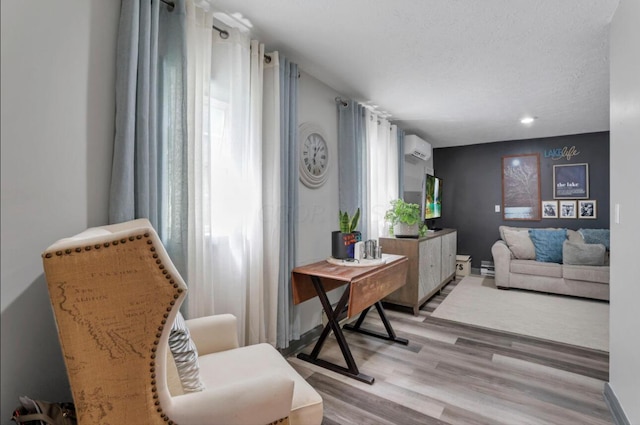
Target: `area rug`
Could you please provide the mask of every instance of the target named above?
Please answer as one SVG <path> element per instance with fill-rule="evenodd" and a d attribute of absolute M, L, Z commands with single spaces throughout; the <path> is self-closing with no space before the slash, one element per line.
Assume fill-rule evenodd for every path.
<path fill-rule="evenodd" d="M 467 276 L 457 285 L 432 314 L 435 317 L 482 327 L 515 333 L 604 351 L 609 351 L 609 306 L 607 302 L 540 293 L 515 289 L 505 290 L 497 289 L 493 278 L 474 276 Z"/>

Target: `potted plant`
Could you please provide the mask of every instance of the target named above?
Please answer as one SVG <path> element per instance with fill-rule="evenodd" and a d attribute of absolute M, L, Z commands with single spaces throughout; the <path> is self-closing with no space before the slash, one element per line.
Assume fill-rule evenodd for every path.
<path fill-rule="evenodd" d="M 357 228 L 360 216 L 360 209 L 359 207 L 351 217 L 347 211 L 339 211 L 339 226 L 340 230 L 332 232 L 332 258 L 341 259 L 354 258 L 354 247 L 355 243 L 361 240 L 361 232 L 354 230 Z"/>
<path fill-rule="evenodd" d="M 389 232 L 393 236 L 401 238 L 406 237 L 416 238 L 425 234 L 427 229 L 425 225 L 421 222 L 421 213 L 419 204 L 408 203 L 401 199 L 391 200 L 391 207 L 385 214 L 385 221 L 390 224 Z"/>

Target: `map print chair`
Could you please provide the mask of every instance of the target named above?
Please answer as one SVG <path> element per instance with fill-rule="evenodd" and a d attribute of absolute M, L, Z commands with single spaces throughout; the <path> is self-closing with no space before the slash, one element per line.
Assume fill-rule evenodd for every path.
<path fill-rule="evenodd" d="M 186 320 L 186 327 L 197 352 L 187 378 L 179 374 L 185 364 L 175 365 L 186 353 L 170 351 L 169 344 L 175 323 L 183 322 L 179 309 L 187 293 L 187 286 L 170 260 L 157 234 L 146 218 L 119 224 L 89 229 L 73 237 L 57 241 L 43 253 L 43 264 L 60 341 L 80 425 L 87 424 L 173 424 L 194 425 L 217 424 L 321 424 L 323 406 L 321 397 L 287 362 L 270 344 L 238 347 L 235 318 L 229 314 Z M 185 388 L 184 381 L 195 376 L 199 388 Z"/>

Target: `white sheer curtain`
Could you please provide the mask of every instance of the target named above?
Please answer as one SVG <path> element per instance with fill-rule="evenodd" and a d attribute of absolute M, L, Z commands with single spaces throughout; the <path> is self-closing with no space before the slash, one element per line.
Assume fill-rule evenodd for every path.
<path fill-rule="evenodd" d="M 189 163 L 188 170 L 189 209 L 188 220 L 188 272 L 189 294 L 187 298 L 187 316 L 193 318 L 213 314 L 213 285 L 206 284 L 213 281 L 213 263 L 208 259 L 212 258 L 213 247 L 210 236 L 212 224 L 212 218 L 209 193 L 212 180 L 208 171 L 211 167 L 211 144 L 207 142 L 210 136 L 210 105 L 211 55 L 213 31 L 212 26 L 212 13 L 204 8 L 195 6 L 193 1 L 187 1 L 187 52 L 188 74 L 187 118 L 188 128 Z"/>
<path fill-rule="evenodd" d="M 388 226 L 384 220 L 385 211 L 389 209 L 391 200 L 399 197 L 398 188 L 398 163 L 397 140 L 397 127 L 390 124 L 388 120 L 379 116 L 374 112 L 367 110 L 365 114 L 366 129 L 367 159 L 366 173 L 370 215 L 368 219 L 369 238 L 375 238 L 388 235 Z"/>
<path fill-rule="evenodd" d="M 398 133 L 398 127 L 392 124 L 390 127 L 390 138 L 387 147 L 386 159 L 387 167 L 387 185 L 386 194 L 388 201 L 402 197 L 400 191 L 399 176 L 402 174 L 400 168 L 400 163 L 398 155 L 399 150 L 398 146 L 399 142 Z"/>
<path fill-rule="evenodd" d="M 232 312 L 237 318 L 240 344 L 275 341 L 276 299 L 275 288 L 270 287 L 270 277 L 265 278 L 264 252 L 263 177 L 263 99 L 264 46 L 238 30 L 229 29 L 229 39 L 222 39 L 217 31 L 211 32 L 211 13 L 190 3 L 188 25 L 189 43 L 189 97 L 190 195 L 189 291 L 187 315 L 193 317 Z M 280 132 L 269 127 L 271 133 Z"/>
<path fill-rule="evenodd" d="M 263 241 L 264 267 L 264 294 L 266 342 L 275 346 L 277 341 L 278 284 L 279 280 L 281 242 L 280 238 L 282 206 L 281 199 L 282 194 L 281 179 L 281 171 L 283 166 L 281 156 L 282 145 L 280 122 L 280 60 L 278 52 L 268 53 L 269 62 L 264 65 L 263 94 L 263 149 L 262 153 L 263 163 L 263 190 L 264 237 Z"/>

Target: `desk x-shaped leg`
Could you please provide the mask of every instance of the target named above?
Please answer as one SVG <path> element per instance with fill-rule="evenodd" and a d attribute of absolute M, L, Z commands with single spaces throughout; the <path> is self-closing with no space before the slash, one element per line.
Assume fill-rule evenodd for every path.
<path fill-rule="evenodd" d="M 359 372 L 358 368 L 349 348 L 339 323 L 339 317 L 349 300 L 350 290 L 350 284 L 347 284 L 346 288 L 335 309 L 332 308 L 319 277 L 311 275 L 311 279 L 327 317 L 328 321 L 313 349 L 311 354 L 300 353 L 297 357 L 301 359 L 344 375 L 372 385 L 375 378 Z M 384 312 L 381 302 L 377 301 L 375 305 L 388 334 L 362 329 L 361 325 L 371 307 L 366 308 L 360 315 L 355 325 L 345 325 L 345 329 L 407 345 L 409 340 L 396 336 Z M 333 331 L 346 363 L 347 368 L 318 358 L 319 354 L 326 339 L 331 331 Z"/>

